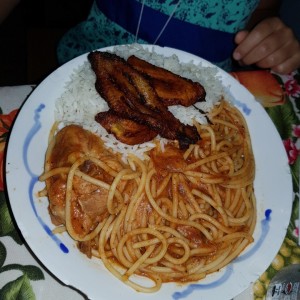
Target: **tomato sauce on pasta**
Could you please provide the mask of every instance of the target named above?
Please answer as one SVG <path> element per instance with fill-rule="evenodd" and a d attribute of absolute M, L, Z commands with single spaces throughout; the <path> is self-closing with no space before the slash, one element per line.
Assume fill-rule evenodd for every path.
<path fill-rule="evenodd" d="M 256 222 L 256 209 L 254 190 L 255 164 L 247 125 L 241 113 L 229 103 L 223 100 L 207 115 L 209 122 L 205 125 L 194 123 L 201 138 L 196 144 L 190 145 L 188 149 L 182 150 L 174 140 L 162 145 L 157 140 L 157 146 L 146 153 L 143 160 L 133 154 L 129 155 L 126 162 L 117 154 L 105 148 L 100 138 L 76 125 L 67 126 L 54 134 L 50 140 L 45 160 L 45 171 L 39 179 L 47 184 L 44 193 L 49 197 L 49 212 L 57 232 L 66 231 L 78 244 L 79 249 L 88 256 L 101 259 L 106 268 L 121 281 L 138 291 L 147 293 L 158 291 L 164 282 L 187 282 L 198 281 L 226 266 L 234 259 L 253 241 L 252 237 Z M 151 280 L 152 284 L 142 284 L 136 281 L 134 276 L 141 276 Z"/>

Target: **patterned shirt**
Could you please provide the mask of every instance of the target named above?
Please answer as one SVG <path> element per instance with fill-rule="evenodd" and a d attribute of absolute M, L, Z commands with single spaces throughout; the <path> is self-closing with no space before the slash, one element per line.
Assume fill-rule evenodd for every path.
<path fill-rule="evenodd" d="M 63 63 L 81 54 L 100 48 L 113 45 L 134 43 L 151 44 L 176 48 L 195 54 L 216 64 L 225 69 L 229 70 L 231 65 L 231 55 L 235 46 L 234 41 L 234 34 L 245 27 L 252 13 L 258 5 L 259 0 L 151 0 L 95 0 L 87 19 L 68 31 L 61 40 L 58 46 L 58 62 Z"/>

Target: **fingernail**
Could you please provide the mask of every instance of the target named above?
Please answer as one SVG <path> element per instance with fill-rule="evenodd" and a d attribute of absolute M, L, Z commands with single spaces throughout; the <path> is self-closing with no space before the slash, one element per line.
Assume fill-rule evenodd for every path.
<path fill-rule="evenodd" d="M 240 60 L 241 58 L 241 54 L 238 52 L 234 52 L 233 54 L 233 58 L 236 60 Z"/>

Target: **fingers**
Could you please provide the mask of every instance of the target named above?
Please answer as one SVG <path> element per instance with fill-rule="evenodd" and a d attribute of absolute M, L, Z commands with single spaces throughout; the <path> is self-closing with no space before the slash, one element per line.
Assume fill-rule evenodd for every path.
<path fill-rule="evenodd" d="M 256 63 L 257 66 L 263 68 L 269 68 L 278 73 L 283 74 L 287 74 L 293 71 L 299 67 L 300 65 L 300 50 L 299 43 L 294 43 L 290 42 L 292 43 L 287 43 L 283 46 L 266 57 L 262 59 Z"/>
<path fill-rule="evenodd" d="M 235 39 L 235 43 L 239 45 L 247 36 L 249 33 L 249 31 L 243 30 L 245 31 L 241 31 L 236 34 Z"/>
<path fill-rule="evenodd" d="M 278 33 L 284 26 L 282 22 L 277 18 L 272 18 L 264 20 L 260 23 L 251 31 L 245 36 L 246 34 L 242 32 L 236 35 L 235 41 L 238 45 L 233 54 L 234 58 L 238 60 L 243 59 L 246 64 L 256 62 L 256 57 L 258 53 L 261 56 L 257 59 L 259 60 L 263 58 L 262 55 L 266 56 L 273 49 L 271 48 L 276 46 L 272 44 L 273 39 L 277 44 L 278 42 L 277 40 L 279 36 Z M 239 41 L 241 34 L 245 38 Z"/>
<path fill-rule="evenodd" d="M 235 41 L 238 45 L 233 54 L 234 59 L 238 60 L 242 64 L 250 65 L 255 64 L 262 68 L 270 68 L 276 72 L 281 73 L 288 73 L 294 70 L 300 66 L 300 46 L 291 29 L 286 26 L 279 18 L 271 18 L 263 21 L 259 24 L 250 32 L 244 31 L 239 32 L 235 37 Z"/>

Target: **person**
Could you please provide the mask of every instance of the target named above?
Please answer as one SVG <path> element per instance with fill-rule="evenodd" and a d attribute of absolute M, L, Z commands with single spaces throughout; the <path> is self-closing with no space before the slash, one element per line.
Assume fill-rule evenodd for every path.
<path fill-rule="evenodd" d="M 0 3 L 0 24 L 2 24 L 13 10 L 16 7 L 20 1 L 21 0 L 1 0 Z"/>
<path fill-rule="evenodd" d="M 277 14 L 280 4 L 280 0 L 230 0 L 223 1 L 213 0 L 108 0 L 95 0 L 87 19 L 68 31 L 59 42 L 57 50 L 58 60 L 61 65 L 76 56 L 100 48 L 113 45 L 133 43 L 150 44 L 172 47 L 186 51 L 206 59 L 228 71 L 232 70 L 235 61 L 242 66 L 256 65 L 261 68 L 268 68 L 280 73 L 288 73 L 300 67 L 300 45 L 292 30 L 281 21 Z"/>

